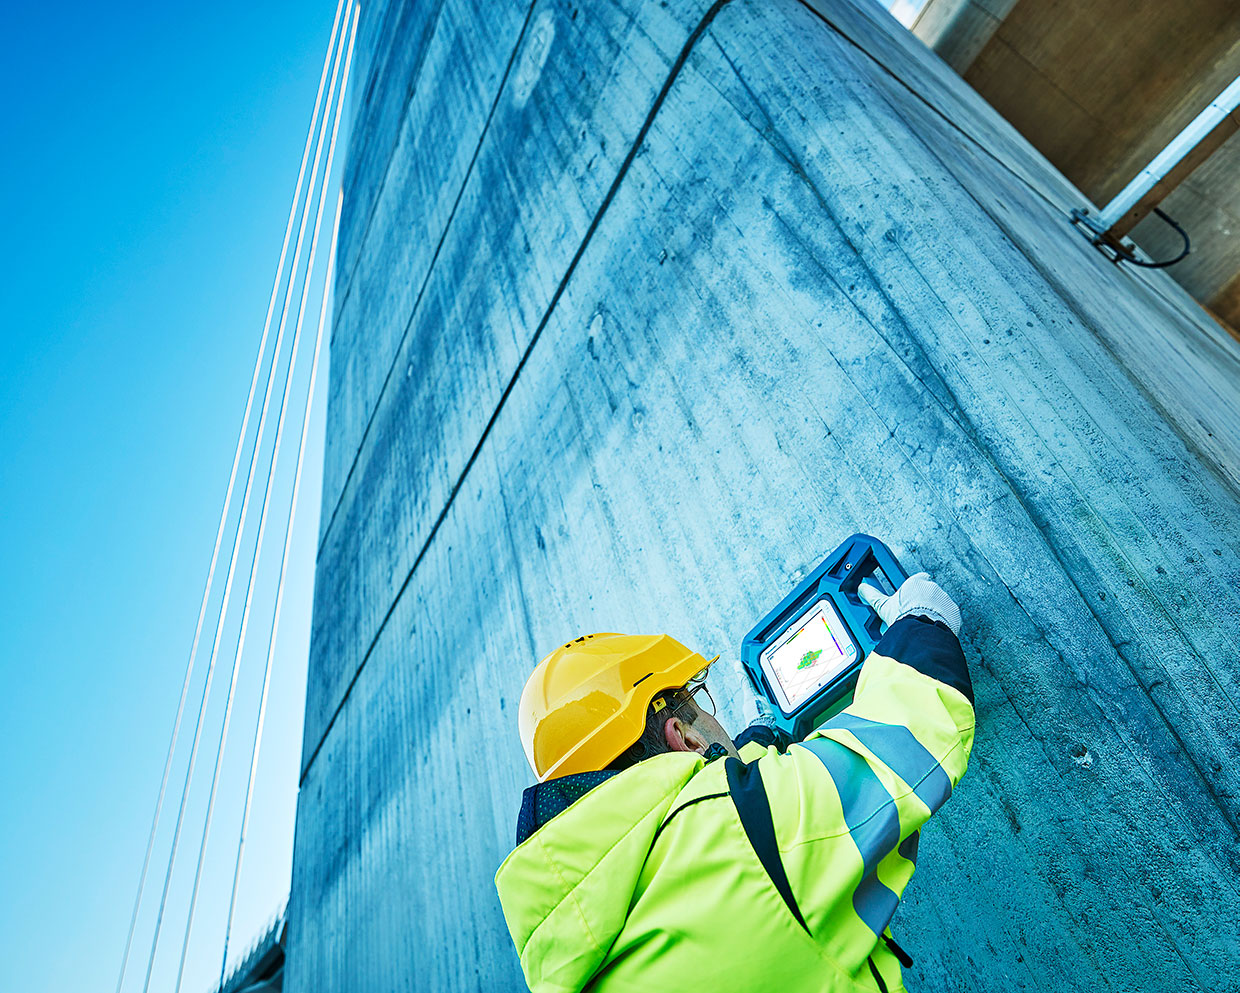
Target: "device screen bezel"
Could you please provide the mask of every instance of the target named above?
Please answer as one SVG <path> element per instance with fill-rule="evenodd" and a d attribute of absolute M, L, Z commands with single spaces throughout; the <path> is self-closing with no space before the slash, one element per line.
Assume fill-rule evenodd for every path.
<path fill-rule="evenodd" d="M 823 595 L 810 602 L 787 623 L 781 626 L 779 633 L 762 648 L 759 654 L 759 664 L 773 693 L 778 697 L 775 701 L 785 715 L 791 715 L 812 701 L 819 693 L 853 668 L 860 657 L 860 651 L 855 638 L 832 601 L 829 595 Z M 845 650 L 846 661 L 844 665 L 818 683 L 795 707 L 790 704 L 787 692 L 777 673 L 771 657 L 782 644 L 785 634 L 802 624 L 807 617 L 821 607 L 825 607 L 829 622 L 834 621 L 834 628 L 843 631 L 847 639 Z"/>

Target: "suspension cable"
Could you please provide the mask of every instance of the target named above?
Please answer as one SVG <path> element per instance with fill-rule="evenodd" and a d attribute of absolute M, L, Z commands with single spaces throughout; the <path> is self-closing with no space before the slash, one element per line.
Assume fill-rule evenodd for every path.
<path fill-rule="evenodd" d="M 272 389 L 276 377 L 291 298 L 300 261 L 307 221 L 316 185 L 327 111 L 324 107 L 323 124 L 320 128 L 293 255 L 290 275 L 282 304 L 273 357 L 269 371 L 234 540 L 200 706 L 161 896 L 143 989 L 143 993 L 149 993 L 149 989 L 181 831 L 201 737 L 202 723 L 208 701 L 233 582 L 252 490 L 255 469 L 264 433 Z M 338 45 L 335 36 L 328 54 L 336 57 L 332 73 L 333 89 L 339 67 L 345 35 L 341 32 Z M 354 0 L 346 0 L 345 19 Z M 331 103 L 331 89 L 326 102 Z"/>
<path fill-rule="evenodd" d="M 228 692 L 192 889 L 175 990 L 180 992 L 218 787 L 253 600 L 253 596 L 270 507 L 270 501 L 292 387 L 306 308 L 313 277 L 327 188 L 331 175 L 344 97 L 348 82 L 360 8 L 350 1 L 353 15 L 341 73 L 338 59 L 329 91 L 329 105 L 339 75 L 340 88 L 338 93 L 332 132 L 317 202 L 315 221 L 286 373 L 283 393 L 280 402 L 272 454 L 264 490 L 256 542 L 247 584 L 241 623 L 234 655 Z M 328 119 L 329 115 L 323 117 L 319 138 L 320 153 Z M 319 155 L 316 151 L 315 168 L 317 172 Z"/>
<path fill-rule="evenodd" d="M 258 713 L 251 749 L 251 759 L 229 903 L 218 987 L 222 991 L 225 982 L 231 932 L 257 769 L 262 743 L 270 681 L 283 599 L 287 565 L 293 537 L 293 525 L 297 509 L 304 455 L 310 425 L 321 346 L 335 268 L 337 246 L 343 199 L 342 190 L 338 195 L 311 367 L 296 463 L 292 494 L 281 561 Z"/>
<path fill-rule="evenodd" d="M 282 283 L 287 252 L 320 107 L 344 1 L 339 0 L 320 77 L 313 113 L 308 128 L 275 276 L 226 490 L 186 669 L 142 865 L 119 972 L 116 993 L 121 993 L 129 959 L 152 853 L 192 676 L 228 516 L 257 386 L 264 359 L 275 303 Z"/>

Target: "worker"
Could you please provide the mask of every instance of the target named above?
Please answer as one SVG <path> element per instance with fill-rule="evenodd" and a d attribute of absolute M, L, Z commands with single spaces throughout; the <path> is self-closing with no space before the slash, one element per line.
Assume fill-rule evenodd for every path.
<path fill-rule="evenodd" d="M 923 572 L 888 596 L 865 584 L 860 591 L 888 629 L 863 664 L 851 704 L 797 744 L 760 722 L 732 740 L 716 720 L 704 680 L 712 663 L 668 636 L 583 635 L 541 660 L 524 688 L 519 709 L 520 739 L 539 783 L 525 791 L 518 821 L 517 846 L 495 875 L 500 901 L 527 983 L 533 992 L 645 993 L 686 988 L 715 992 L 902 991 L 902 966 L 912 962 L 891 936 L 888 924 L 915 867 L 920 829 L 965 773 L 974 728 L 973 691 L 958 637 L 962 617 L 955 602 Z"/>

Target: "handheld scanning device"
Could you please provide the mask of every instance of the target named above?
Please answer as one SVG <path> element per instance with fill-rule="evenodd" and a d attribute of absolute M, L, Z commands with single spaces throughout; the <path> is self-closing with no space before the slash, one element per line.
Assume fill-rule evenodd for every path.
<path fill-rule="evenodd" d="M 741 661 L 756 693 L 770 702 L 778 726 L 799 741 L 849 703 L 864 659 L 879 641 L 881 620 L 859 594 L 859 586 L 864 580 L 891 596 L 908 576 L 882 540 L 857 533 L 843 542 L 750 630 L 741 643 Z"/>

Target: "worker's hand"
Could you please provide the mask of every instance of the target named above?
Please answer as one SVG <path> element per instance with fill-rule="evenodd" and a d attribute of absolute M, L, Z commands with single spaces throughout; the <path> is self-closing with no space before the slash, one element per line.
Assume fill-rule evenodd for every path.
<path fill-rule="evenodd" d="M 749 693 L 747 686 L 742 704 L 742 717 L 748 727 L 757 724 L 775 727 L 774 713 L 768 702 L 763 698 Z"/>
<path fill-rule="evenodd" d="M 962 623 L 959 608 L 949 595 L 923 571 L 907 578 L 894 595 L 885 595 L 874 586 L 863 581 L 857 592 L 875 611 L 888 627 L 905 616 L 920 616 L 944 623 L 957 637 Z"/>

